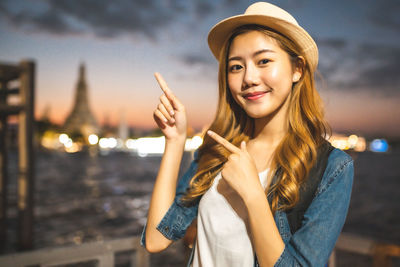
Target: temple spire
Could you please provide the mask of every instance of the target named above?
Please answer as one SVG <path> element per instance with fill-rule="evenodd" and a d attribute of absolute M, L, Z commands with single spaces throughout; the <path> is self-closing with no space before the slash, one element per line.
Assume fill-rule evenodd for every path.
<path fill-rule="evenodd" d="M 83 62 L 80 64 L 79 71 L 79 81 L 85 82 L 85 66 Z"/>
<path fill-rule="evenodd" d="M 74 134 L 81 134 L 85 137 L 93 133 L 98 133 L 99 129 L 96 120 L 91 112 L 89 105 L 88 94 L 88 90 L 86 80 L 86 71 L 85 64 L 81 62 L 79 69 L 78 80 L 75 93 L 75 101 L 71 112 L 67 118 L 64 124 L 64 128 L 67 133 Z"/>

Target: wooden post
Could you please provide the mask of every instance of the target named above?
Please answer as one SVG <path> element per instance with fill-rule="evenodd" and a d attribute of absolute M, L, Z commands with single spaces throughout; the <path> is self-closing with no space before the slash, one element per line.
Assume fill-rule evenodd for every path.
<path fill-rule="evenodd" d="M 25 107 L 19 114 L 19 132 L 18 136 L 19 140 L 19 166 L 18 189 L 18 211 L 19 215 L 18 230 L 18 246 L 19 250 L 25 250 L 33 248 L 34 198 L 34 176 L 35 172 L 34 167 L 33 140 L 34 108 L 35 63 L 31 61 L 22 61 L 20 64 L 22 70 L 20 78 L 20 92 L 21 104 Z"/>
<path fill-rule="evenodd" d="M 7 129 L 7 115 L 0 113 L 0 251 L 3 251 L 5 249 L 7 232 L 7 187 L 8 183 L 7 158 L 6 135 Z M 7 101 L 7 94 L 5 93 L 7 89 L 7 81 L 2 80 L 0 86 L 0 104 L 5 105 Z"/>

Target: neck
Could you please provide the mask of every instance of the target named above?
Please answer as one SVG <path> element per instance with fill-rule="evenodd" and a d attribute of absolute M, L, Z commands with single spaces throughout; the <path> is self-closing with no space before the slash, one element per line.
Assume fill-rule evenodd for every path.
<path fill-rule="evenodd" d="M 285 103 L 281 108 L 274 113 L 262 118 L 258 118 L 254 120 L 255 125 L 253 138 L 250 138 L 256 143 L 262 143 L 269 147 L 276 147 L 286 135 L 288 130 L 288 110 Z"/>
<path fill-rule="evenodd" d="M 287 132 L 287 126 L 286 120 L 278 120 L 276 116 L 269 116 L 264 118 L 254 119 L 255 126 L 255 130 L 254 135 L 249 141 L 247 145 L 247 149 L 252 156 L 256 163 L 257 169 L 260 171 L 270 167 L 271 161 L 273 157 L 275 151 L 277 147 L 285 136 Z"/>
<path fill-rule="evenodd" d="M 281 122 L 280 126 L 275 120 L 268 118 L 261 118 L 255 120 L 255 128 L 254 137 L 252 138 L 253 142 L 261 142 L 267 146 L 271 147 L 275 147 L 279 144 L 286 134 L 287 132 L 287 126 L 282 124 Z"/>

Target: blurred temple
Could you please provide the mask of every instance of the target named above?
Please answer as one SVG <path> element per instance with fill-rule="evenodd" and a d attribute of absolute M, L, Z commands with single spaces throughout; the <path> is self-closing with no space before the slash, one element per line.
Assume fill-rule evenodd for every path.
<path fill-rule="evenodd" d="M 88 91 L 85 74 L 85 68 L 84 64 L 81 64 L 79 70 L 79 76 L 77 85 L 75 93 L 75 99 L 72 111 L 65 120 L 64 127 L 65 132 L 71 136 L 81 136 L 85 141 L 87 138 L 90 134 L 99 134 L 99 128 L 95 118 L 90 109 L 89 104 L 88 95 Z"/>

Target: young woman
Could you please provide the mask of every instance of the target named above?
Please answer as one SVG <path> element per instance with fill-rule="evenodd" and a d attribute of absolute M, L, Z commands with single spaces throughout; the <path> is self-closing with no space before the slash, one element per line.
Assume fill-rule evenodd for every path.
<path fill-rule="evenodd" d="M 142 243 L 149 252 L 158 252 L 168 247 L 173 241 L 183 237 L 189 228 L 195 231 L 195 240 L 188 266 L 322 266 L 326 264 L 344 223 L 350 199 L 353 176 L 353 162 L 350 156 L 338 149 L 333 149 L 328 155 L 324 166 L 320 150 L 328 144 L 325 140 L 329 128 L 324 120 L 321 101 L 314 84 L 314 74 L 318 61 L 318 50 L 314 41 L 289 13 L 269 3 L 259 2 L 250 6 L 244 14 L 225 19 L 212 28 L 208 38 L 210 49 L 219 62 L 219 100 L 216 116 L 186 173 L 178 180 L 177 176 L 186 138 L 186 118 L 184 106 L 172 92 L 158 73 L 156 77 L 164 93 L 160 98 L 160 103 L 154 113 L 154 119 L 166 137 L 165 149 L 150 204 L 147 223 L 142 236 Z M 300 223 L 298 228 L 292 228 L 291 212 L 298 208 L 307 193 L 311 195 L 311 201 L 300 214 Z M 315 190 L 310 189 L 309 181 L 317 179 L 313 168 L 323 168 Z"/>

